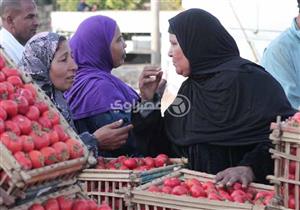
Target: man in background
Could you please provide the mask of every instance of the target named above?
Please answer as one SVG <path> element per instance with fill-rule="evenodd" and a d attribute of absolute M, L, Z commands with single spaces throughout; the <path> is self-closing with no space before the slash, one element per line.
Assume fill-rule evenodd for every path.
<path fill-rule="evenodd" d="M 38 27 L 37 6 L 33 0 L 0 0 L 0 11 L 2 23 L 2 28 L 0 31 L 0 44 L 8 55 L 14 62 L 16 64 L 18 64 L 22 57 L 22 54 L 24 50 L 24 46 L 29 39 L 34 35 L 35 35 Z"/>
<path fill-rule="evenodd" d="M 285 31 L 278 37 L 270 43 L 268 47 L 265 50 L 261 61 L 261 65 L 281 84 L 292 106 L 296 109 L 300 109 L 300 10 L 298 16 L 293 19 L 291 27 Z M 300 0 L 297 0 L 299 9 L 300 9 Z"/>
<path fill-rule="evenodd" d="M 77 11 L 89 11 L 90 10 L 90 6 L 87 4 L 85 0 L 80 0 L 80 1 L 77 6 Z"/>

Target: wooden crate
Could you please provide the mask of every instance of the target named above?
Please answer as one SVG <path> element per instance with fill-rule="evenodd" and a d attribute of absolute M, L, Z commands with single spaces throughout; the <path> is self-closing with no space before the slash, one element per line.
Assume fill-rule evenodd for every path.
<path fill-rule="evenodd" d="M 200 182 L 210 181 L 214 182 L 214 175 L 198 172 L 186 169 L 182 169 L 168 175 L 155 180 L 151 182 L 136 188 L 132 192 L 132 197 L 130 201 L 132 208 L 139 210 L 144 209 L 151 210 L 149 209 L 174 210 L 263 210 L 267 208 L 264 206 L 249 204 L 245 203 L 241 204 L 241 203 L 210 200 L 206 198 L 194 198 L 190 196 L 178 196 L 169 194 L 153 192 L 147 191 L 147 188 L 152 185 L 162 185 L 165 178 L 170 177 L 179 177 L 184 179 L 189 178 L 197 178 Z M 272 186 L 263 185 L 259 184 L 251 184 L 250 187 L 252 187 L 259 191 L 270 191 L 274 189 Z"/>
<path fill-rule="evenodd" d="M 62 182 L 68 182 L 74 179 L 75 176 L 77 176 L 78 172 L 85 168 L 89 168 L 89 164 L 95 164 L 96 160 L 88 151 L 86 147 L 72 128 L 68 123 L 63 116 L 57 109 L 48 96 L 40 89 L 38 85 L 34 83 L 30 75 L 23 72 L 19 71 L 22 79 L 25 84 L 31 83 L 35 87 L 37 94 L 37 99 L 42 101 L 48 104 L 49 108 L 56 111 L 60 116 L 60 125 L 62 125 L 66 133 L 73 139 L 79 141 L 82 146 L 84 150 L 84 155 L 83 157 L 54 164 L 46 166 L 41 168 L 30 170 L 23 170 L 10 151 L 0 142 L 0 168 L 5 171 L 10 180 L 7 184 L 5 181 L 6 177 L 0 178 L 0 190 L 2 195 L 6 198 L 22 198 L 26 197 L 26 191 L 40 185 L 51 182 L 55 182 L 55 180 L 59 180 Z M 10 67 L 15 68 L 16 66 L 8 57 L 4 52 L 4 51 L 0 49 L 0 55 L 5 58 L 5 60 Z"/>
<path fill-rule="evenodd" d="M 295 200 L 295 209 L 300 210 L 300 124 L 299 126 L 291 124 L 289 120 L 283 122 L 282 123 L 279 116 L 276 123 L 271 124 L 272 133 L 270 134 L 270 138 L 274 145 L 274 149 L 271 149 L 270 151 L 274 160 L 275 165 L 274 170 L 274 175 L 268 177 L 273 184 L 275 185 L 276 201 L 274 205 L 281 209 L 288 209 L 289 205 L 289 201 L 290 197 Z M 295 173 L 293 173 L 294 177 L 290 175 L 291 170 L 290 166 L 292 163 L 295 168 Z M 293 193 L 294 195 L 289 197 L 289 193 Z"/>
<path fill-rule="evenodd" d="M 106 201 L 114 210 L 119 210 L 130 209 L 129 203 L 128 203 L 130 191 L 136 187 L 140 185 L 148 182 L 152 180 L 170 173 L 177 169 L 181 168 L 187 161 L 186 159 L 172 159 L 171 157 L 170 161 L 174 164 L 162 167 L 156 168 L 146 171 L 122 170 L 93 169 L 86 169 L 78 176 L 78 180 L 84 182 L 84 192 L 90 197 L 97 201 L 98 204 L 102 203 L 102 201 Z"/>

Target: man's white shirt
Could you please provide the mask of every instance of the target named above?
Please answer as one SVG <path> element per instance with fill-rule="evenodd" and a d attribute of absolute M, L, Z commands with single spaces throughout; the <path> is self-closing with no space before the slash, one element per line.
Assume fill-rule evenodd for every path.
<path fill-rule="evenodd" d="M 0 31 L 0 44 L 4 49 L 4 50 L 7 54 L 13 61 L 16 65 L 17 64 L 20 62 L 24 50 L 24 46 L 19 43 L 10 32 L 8 32 L 5 28 L 1 27 L 3 28 Z"/>

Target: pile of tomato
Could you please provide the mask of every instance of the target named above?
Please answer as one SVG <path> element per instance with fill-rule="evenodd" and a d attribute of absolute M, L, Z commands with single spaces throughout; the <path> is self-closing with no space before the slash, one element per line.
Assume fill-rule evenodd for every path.
<path fill-rule="evenodd" d="M 123 155 L 113 159 L 106 159 L 102 157 L 98 157 L 98 160 L 96 168 L 99 169 L 120 170 L 133 170 L 142 171 L 149 170 L 153 168 L 163 167 L 164 166 L 172 164 L 172 163 L 169 158 L 166 154 L 160 154 L 155 157 L 156 158 L 148 157 L 127 157 Z"/>
<path fill-rule="evenodd" d="M 184 195 L 189 196 L 196 198 L 207 198 L 211 200 L 226 201 L 236 202 L 241 203 L 247 203 L 259 205 L 267 205 L 270 201 L 274 195 L 274 191 L 258 191 L 251 187 L 244 189 L 240 183 L 236 183 L 231 187 L 226 188 L 217 186 L 213 183 L 209 181 L 201 182 L 195 178 L 191 178 L 183 180 L 177 177 L 165 178 L 162 185 L 153 185 L 149 186 L 148 191 L 153 192 L 165 193 L 180 196 Z"/>
<path fill-rule="evenodd" d="M 24 170 L 28 170 L 38 168 L 71 159 L 82 157 L 84 152 L 82 145 L 76 140 L 69 137 L 60 123 L 60 115 L 53 109 L 49 108 L 46 103 L 38 99 L 35 87 L 31 84 L 26 84 L 22 81 L 21 76 L 18 70 L 7 67 L 2 57 L 0 55 L 0 141 L 12 154 Z"/>
<path fill-rule="evenodd" d="M 29 209 L 30 210 L 112 210 L 104 201 L 101 205 L 97 205 L 95 201 L 91 200 L 83 199 L 74 199 L 63 196 L 58 196 L 60 197 L 49 199 L 42 204 L 37 203 L 32 205 Z"/>

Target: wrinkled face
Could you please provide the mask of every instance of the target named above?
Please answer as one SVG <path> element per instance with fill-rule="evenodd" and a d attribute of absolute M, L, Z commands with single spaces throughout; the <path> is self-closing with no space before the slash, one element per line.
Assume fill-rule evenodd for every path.
<path fill-rule="evenodd" d="M 14 14 L 10 16 L 11 20 L 9 22 L 11 30 L 11 32 L 16 39 L 23 45 L 25 45 L 28 40 L 33 36 L 35 35 L 38 27 L 37 10 L 35 3 L 31 0 L 22 0 L 21 2 L 21 6 L 20 10 L 14 12 Z"/>
<path fill-rule="evenodd" d="M 72 85 L 74 81 L 75 73 L 76 75 L 77 66 L 72 57 L 70 48 L 67 41 L 62 41 L 64 42 L 61 42 L 58 49 L 55 54 L 52 62 L 49 74 L 50 75 L 50 79 L 55 87 L 59 90 L 64 91 L 68 90 Z"/>
<path fill-rule="evenodd" d="M 123 64 L 126 57 L 126 53 L 125 49 L 127 46 L 125 42 L 118 26 L 116 26 L 115 33 L 112 41 L 110 46 L 113 63 L 113 67 L 115 68 Z"/>
<path fill-rule="evenodd" d="M 175 67 L 177 74 L 187 77 L 190 73 L 190 65 L 188 60 L 185 56 L 177 40 L 176 35 L 172 34 L 169 35 L 169 40 L 171 45 L 168 54 L 171 58 L 172 57 L 173 64 Z"/>

